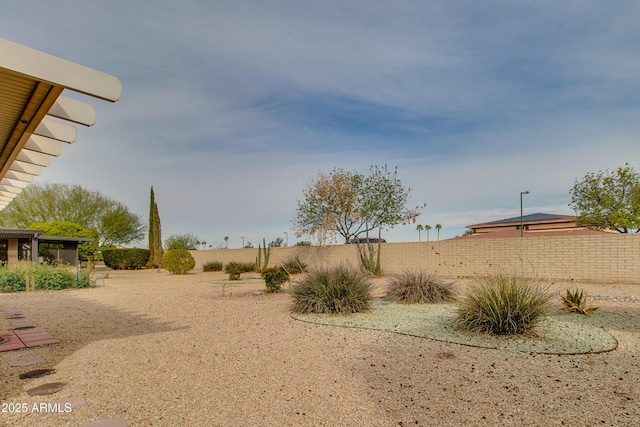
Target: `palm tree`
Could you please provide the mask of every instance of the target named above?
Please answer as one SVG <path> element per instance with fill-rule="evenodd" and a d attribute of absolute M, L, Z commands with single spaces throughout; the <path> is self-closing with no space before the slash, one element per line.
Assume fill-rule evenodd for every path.
<path fill-rule="evenodd" d="M 425 225 L 424 227 L 426 231 L 427 235 L 427 241 L 429 241 L 429 231 L 432 227 L 429 225 Z"/>
<path fill-rule="evenodd" d="M 421 241 L 421 231 L 424 230 L 424 226 L 420 224 L 418 224 L 416 228 L 419 233 L 419 241 Z"/>
<path fill-rule="evenodd" d="M 437 239 L 439 242 L 439 236 L 440 230 L 442 227 L 442 225 L 440 224 L 436 224 L 435 229 L 436 227 L 437 233 Z"/>
<path fill-rule="evenodd" d="M 229 237 L 227 236 L 224 237 L 225 245 L 226 249 L 228 249 L 228 243 Z"/>

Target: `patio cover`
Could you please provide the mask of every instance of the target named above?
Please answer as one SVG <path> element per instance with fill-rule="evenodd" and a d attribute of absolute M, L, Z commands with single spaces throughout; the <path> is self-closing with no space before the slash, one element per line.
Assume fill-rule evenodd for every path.
<path fill-rule="evenodd" d="M 96 113 L 93 106 L 61 95 L 66 90 L 112 102 L 117 101 L 121 95 L 121 83 L 117 78 L 4 39 L 0 38 L 0 211 L 49 164 L 52 157 L 61 155 L 63 143 L 73 143 L 76 139 L 76 128 L 68 122 L 91 127 L 95 122 Z"/>

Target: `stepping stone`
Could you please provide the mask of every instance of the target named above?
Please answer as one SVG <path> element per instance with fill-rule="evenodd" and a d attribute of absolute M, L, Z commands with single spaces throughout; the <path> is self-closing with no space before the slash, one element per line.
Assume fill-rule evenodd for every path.
<path fill-rule="evenodd" d="M 19 379 L 24 379 L 39 378 L 50 374 L 55 373 L 55 369 L 37 369 L 39 370 L 35 370 L 23 373 L 19 375 Z"/>
<path fill-rule="evenodd" d="M 44 362 L 44 358 L 42 357 L 32 357 L 34 358 L 18 359 L 11 362 L 10 361 L 10 366 L 13 367 L 21 367 L 33 365 L 39 363 Z"/>
<path fill-rule="evenodd" d="M 57 343 L 61 342 L 55 338 L 45 331 L 39 328 L 30 328 L 32 329 L 20 330 L 14 331 L 15 335 L 28 347 L 32 347 L 49 344 Z"/>
<path fill-rule="evenodd" d="M 115 418 L 113 419 L 107 419 L 99 420 L 85 426 L 86 427 L 128 427 L 127 421 L 121 418 Z"/>
<path fill-rule="evenodd" d="M 0 340 L 3 341 L 0 345 L 0 352 L 10 351 L 13 350 L 20 349 L 25 347 L 24 343 L 18 338 L 14 332 L 0 332 Z M 4 339 L 2 338 L 6 338 L 6 342 Z"/>
<path fill-rule="evenodd" d="M 17 351 L 9 353 L 4 354 L 3 356 L 8 359 L 13 359 L 26 356 L 29 355 L 33 355 L 35 352 L 35 350 L 29 349 L 24 349 L 26 350 Z"/>
<path fill-rule="evenodd" d="M 86 400 L 82 397 L 73 397 L 71 398 L 65 398 L 54 401 L 53 404 L 65 409 L 70 408 L 72 409 L 82 405 L 86 404 Z M 69 405 L 68 407 L 65 405 Z"/>
<path fill-rule="evenodd" d="M 41 395 L 45 395 L 52 394 L 69 387 L 71 385 L 67 382 L 52 382 L 54 383 L 49 383 L 41 385 L 26 391 L 29 396 Z"/>

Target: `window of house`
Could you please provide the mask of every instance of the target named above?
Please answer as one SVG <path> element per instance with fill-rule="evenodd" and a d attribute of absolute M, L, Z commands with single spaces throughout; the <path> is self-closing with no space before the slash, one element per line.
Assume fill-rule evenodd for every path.
<path fill-rule="evenodd" d="M 29 239 L 18 239 L 18 260 L 23 260 L 30 261 L 31 259 L 31 240 Z"/>

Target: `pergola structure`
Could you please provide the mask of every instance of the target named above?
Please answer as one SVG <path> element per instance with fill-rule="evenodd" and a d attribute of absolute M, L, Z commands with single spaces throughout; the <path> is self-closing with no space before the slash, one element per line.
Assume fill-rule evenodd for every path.
<path fill-rule="evenodd" d="M 0 38 L 0 211 L 4 208 L 37 176 L 41 174 L 43 167 L 49 166 L 51 158 L 61 156 L 63 144 L 76 141 L 76 124 L 91 126 L 95 123 L 96 113 L 92 105 L 62 95 L 66 90 L 111 102 L 117 101 L 121 95 L 121 83 L 117 78 L 7 40 Z M 77 262 L 77 245 L 93 239 L 41 236 L 42 230 L 28 230 L 8 229 L 0 226 L 0 261 L 12 262 L 23 259 L 38 261 L 39 242 L 50 249 L 55 247 L 55 254 L 51 255 L 58 261 L 73 264 Z"/>
<path fill-rule="evenodd" d="M 62 95 L 66 90 L 111 102 L 117 101 L 121 95 L 121 83 L 117 78 L 7 40 L 0 38 L 0 211 L 40 173 L 43 167 L 49 166 L 51 158 L 61 155 L 63 144 L 76 141 L 76 129 L 73 124 L 91 126 L 95 123 L 96 113 L 92 105 Z"/>

